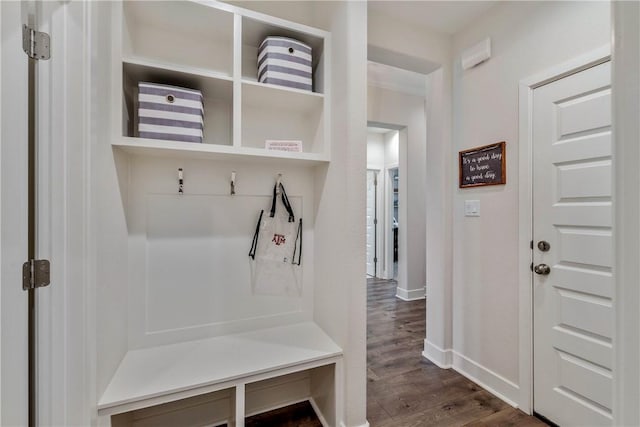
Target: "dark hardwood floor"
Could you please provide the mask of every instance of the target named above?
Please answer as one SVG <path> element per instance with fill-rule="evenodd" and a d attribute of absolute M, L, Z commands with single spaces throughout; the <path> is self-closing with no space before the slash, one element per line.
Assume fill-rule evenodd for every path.
<path fill-rule="evenodd" d="M 250 417 L 245 420 L 245 427 L 261 427 L 274 426 L 283 427 L 323 427 L 309 402 L 302 402 L 290 406 Z"/>
<path fill-rule="evenodd" d="M 443 370 L 421 357 L 425 333 L 425 300 L 405 302 L 395 298 L 396 282 L 368 279 L 367 361 L 368 365 L 367 406 L 367 419 L 372 427 L 465 426 L 469 427 L 496 426 L 504 427 L 513 426 L 523 427 L 546 426 L 543 422 L 510 406 L 453 370 Z M 308 401 L 248 418 L 245 426 L 320 427 L 320 423 Z"/>
<path fill-rule="evenodd" d="M 421 357 L 425 333 L 425 300 L 406 302 L 395 298 L 396 281 L 367 279 L 368 291 L 367 356 L 368 367 L 367 418 L 372 427 L 463 426 L 546 426 L 546 424 L 510 406 L 453 370 L 443 370 Z"/>

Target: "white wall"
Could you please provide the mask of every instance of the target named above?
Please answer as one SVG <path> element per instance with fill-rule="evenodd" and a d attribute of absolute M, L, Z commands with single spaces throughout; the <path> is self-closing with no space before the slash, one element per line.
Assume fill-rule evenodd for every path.
<path fill-rule="evenodd" d="M 304 167 L 265 165 L 239 162 L 166 158 L 132 155 L 129 159 L 127 218 L 129 271 L 128 286 L 129 309 L 128 314 L 129 350 L 186 341 L 311 320 L 313 315 L 314 274 L 314 171 Z M 260 211 L 271 205 L 271 191 L 276 179 L 276 173 L 280 173 L 296 218 L 303 218 L 303 233 L 305 248 L 300 269 L 296 269 L 296 279 L 287 283 L 299 291 L 285 295 L 267 295 L 252 286 L 253 265 L 247 255 Z M 184 171 L 184 195 L 177 196 L 176 174 L 179 167 Z M 232 171 L 236 172 L 236 195 L 229 196 L 229 181 Z"/>
<path fill-rule="evenodd" d="M 610 5 L 606 2 L 511 2 L 499 4 L 455 37 L 453 43 L 455 66 L 454 70 L 453 127 L 454 153 L 467 148 L 506 140 L 507 185 L 461 190 L 456 186 L 453 211 L 453 365 L 515 402 L 518 402 L 519 367 L 518 362 L 518 140 L 518 84 L 520 80 L 561 62 L 604 45 L 610 41 Z M 487 37 L 492 37 L 492 57 L 488 62 L 466 72 L 462 71 L 459 63 L 461 51 Z M 479 199 L 481 204 L 481 218 L 467 218 L 463 217 L 463 207 L 465 199 Z"/>
<path fill-rule="evenodd" d="M 223 0 L 224 2 L 239 7 L 252 10 L 272 16 L 307 25 L 326 30 L 330 30 L 331 24 L 331 12 L 328 12 L 326 7 L 313 1 L 306 1 L 276 0 L 272 1 L 256 0 Z"/>
<path fill-rule="evenodd" d="M 367 169 L 375 169 L 382 170 L 385 165 L 385 153 L 384 134 L 380 133 L 368 132 L 367 137 Z"/>
<path fill-rule="evenodd" d="M 366 209 L 366 69 L 367 11 L 365 2 L 325 2 L 325 13 L 330 16 L 333 46 L 332 76 L 333 80 L 331 162 L 326 168 L 318 168 L 316 175 L 317 214 L 315 231 L 317 235 L 330 234 L 343 236 L 339 242 L 316 239 L 315 312 L 314 320 L 344 349 L 345 361 L 345 425 L 351 427 L 366 425 L 366 267 L 364 214 Z"/>
<path fill-rule="evenodd" d="M 640 393 L 640 373 L 638 361 L 640 357 L 639 313 L 640 293 L 638 288 L 640 248 L 640 195 L 637 184 L 640 180 L 640 170 L 637 166 L 640 161 L 640 123 L 637 118 L 640 108 L 640 17 L 640 2 L 616 2 L 612 4 L 615 39 L 613 57 L 613 115 L 614 139 L 613 156 L 615 168 L 614 207 L 615 276 L 616 286 L 616 345 L 614 349 L 614 425 L 640 425 L 640 407 L 637 403 L 637 397 Z"/>
<path fill-rule="evenodd" d="M 438 363 L 446 366 L 447 360 L 441 360 L 438 350 L 450 348 L 452 341 L 451 313 L 452 245 L 451 211 L 453 180 L 451 141 L 451 36 L 427 30 L 414 24 L 391 19 L 387 16 L 372 12 L 368 18 L 368 42 L 370 51 L 385 50 L 399 54 L 404 64 L 431 63 L 430 69 L 436 69 L 428 75 L 426 85 L 427 90 L 425 112 L 427 127 L 426 147 L 424 156 L 426 187 L 421 196 L 425 198 L 426 220 L 426 257 L 419 261 L 425 264 L 427 303 L 425 353 Z M 429 72 L 426 68 L 412 71 Z"/>
<path fill-rule="evenodd" d="M 399 257 L 406 257 L 406 266 L 399 262 L 398 281 L 398 296 L 407 299 L 414 299 L 424 297 L 425 281 L 425 223 L 426 211 L 424 195 L 426 191 L 426 172 L 425 168 L 426 142 L 425 97 L 410 95 L 369 85 L 367 95 L 368 121 L 383 123 L 406 128 L 401 131 L 406 137 L 406 144 L 399 144 L 400 185 L 399 192 L 400 203 L 399 224 Z"/>
<path fill-rule="evenodd" d="M 398 131 L 394 131 L 383 134 L 384 160 L 384 167 L 390 167 L 397 166 L 399 162 L 400 142 L 400 135 Z"/>
<path fill-rule="evenodd" d="M 112 150 L 111 102 L 101 102 L 93 96 L 92 139 L 90 167 L 92 175 L 92 232 L 94 265 L 96 312 L 96 393 L 100 398 L 128 348 L 128 276 L 127 272 L 128 260 L 127 242 L 128 236 L 123 203 L 127 200 L 126 185 L 128 178 L 128 161 L 126 156 Z M 94 49 L 109 52 L 114 39 L 111 35 L 112 25 L 111 11 L 118 7 L 118 3 L 97 3 L 92 16 L 94 28 Z M 111 90 L 112 74 L 118 72 L 119 61 L 111 61 L 110 55 L 92 55 L 91 73 L 95 88 L 102 93 L 121 93 Z M 112 99 L 114 105 L 120 105 L 120 98 Z"/>
<path fill-rule="evenodd" d="M 427 142 L 426 155 L 427 159 L 426 174 L 427 183 L 425 197 L 427 210 L 426 215 L 426 278 L 427 282 L 426 323 L 426 335 L 423 355 L 441 366 L 449 366 L 450 360 L 439 350 L 451 348 L 452 342 L 452 235 L 452 208 L 454 172 L 452 161 L 454 154 L 451 150 L 451 113 L 452 109 L 451 64 L 448 62 L 439 69 L 430 74 L 427 79 L 426 111 L 427 129 Z"/>
<path fill-rule="evenodd" d="M 402 68 L 416 64 L 429 62 L 433 64 L 433 69 L 449 64 L 450 52 L 450 36 L 448 35 L 429 30 L 414 23 L 396 20 L 387 15 L 380 13 L 377 9 L 369 10 L 368 21 L 368 45 L 376 50 L 382 49 L 415 59 L 405 63 L 395 65 Z M 423 69 L 412 69 L 411 71 L 426 73 L 431 70 Z"/>

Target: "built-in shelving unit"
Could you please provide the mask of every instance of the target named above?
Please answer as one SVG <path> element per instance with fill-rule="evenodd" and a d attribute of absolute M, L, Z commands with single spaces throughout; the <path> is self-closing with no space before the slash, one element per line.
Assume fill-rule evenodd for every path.
<path fill-rule="evenodd" d="M 129 1 L 113 2 L 112 91 L 110 106 L 112 132 L 109 150 L 114 159 L 98 158 L 104 211 L 96 222 L 102 239 L 98 245 L 106 256 L 99 257 L 97 290 L 101 303 L 97 329 L 105 335 L 98 343 L 98 413 L 101 425 L 136 427 L 143 425 L 170 425 L 182 417 L 199 420 L 195 424 L 243 426 L 245 416 L 309 399 L 325 425 L 338 425 L 342 415 L 342 349 L 314 321 L 314 238 L 318 196 L 325 175 L 315 171 L 330 164 L 331 36 L 328 32 L 214 1 Z M 247 255 L 261 210 L 269 207 L 276 176 L 283 179 L 297 217 L 303 217 L 304 258 L 294 274 L 299 295 L 262 295 L 253 288 L 254 269 Z M 141 138 L 138 132 L 138 82 L 158 83 L 201 90 L 204 104 L 204 133 L 203 144 Z M 268 35 L 290 36 L 312 46 L 313 92 L 257 82 L 257 54 L 260 43 Z M 302 140 L 302 152 L 265 150 L 265 140 Z M 230 177 L 237 177 L 233 195 L 230 191 Z M 185 183 L 178 191 L 178 170 Z"/>
<path fill-rule="evenodd" d="M 308 165 L 316 161 L 325 162 L 330 160 L 329 144 L 327 140 L 329 134 L 327 53 L 330 49 L 330 34 L 323 31 L 250 12 L 246 14 L 240 10 L 217 2 L 163 2 L 159 8 L 156 2 L 124 1 L 122 18 L 122 108 L 121 141 L 113 141 L 114 148 L 131 147 L 136 143 L 137 133 L 137 85 L 140 80 L 197 89 L 203 92 L 205 116 L 203 145 L 194 146 L 190 143 L 167 144 L 174 153 L 182 149 L 192 158 L 201 150 L 203 158 L 211 159 L 220 153 L 222 159 L 232 153 L 238 156 L 258 156 L 258 150 L 265 151 L 265 140 L 302 140 L 303 153 L 270 152 L 263 154 L 265 158 L 280 158 Z M 280 35 L 295 38 L 309 44 L 313 50 L 313 62 L 314 88 L 312 92 L 257 82 L 257 54 L 260 43 L 267 35 Z M 229 146 L 234 150 L 214 149 L 208 146 Z M 140 143 L 149 148 L 149 140 Z"/>

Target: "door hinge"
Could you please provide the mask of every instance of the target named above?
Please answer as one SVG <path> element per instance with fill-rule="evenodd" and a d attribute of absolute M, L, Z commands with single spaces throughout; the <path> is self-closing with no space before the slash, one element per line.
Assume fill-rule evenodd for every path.
<path fill-rule="evenodd" d="M 377 263 L 378 261 L 377 257 L 374 257 L 374 263 Z"/>
<path fill-rule="evenodd" d="M 374 225 L 377 225 L 378 221 L 377 218 L 374 218 Z"/>
<path fill-rule="evenodd" d="M 46 33 L 37 31 L 23 24 L 23 50 L 29 57 L 38 60 L 46 60 L 50 59 L 50 36 Z"/>
<path fill-rule="evenodd" d="M 48 286 L 50 283 L 50 264 L 49 260 L 31 260 L 23 263 L 23 290 L 28 290 Z"/>

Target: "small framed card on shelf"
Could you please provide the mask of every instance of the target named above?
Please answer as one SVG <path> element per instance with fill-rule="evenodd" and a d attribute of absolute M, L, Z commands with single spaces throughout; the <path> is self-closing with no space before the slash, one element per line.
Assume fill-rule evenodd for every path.
<path fill-rule="evenodd" d="M 265 149 L 270 150 L 280 151 L 297 152 L 302 152 L 302 141 L 298 140 L 265 140 Z"/>

